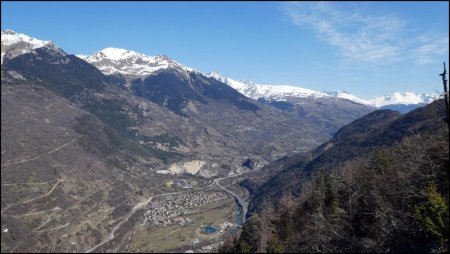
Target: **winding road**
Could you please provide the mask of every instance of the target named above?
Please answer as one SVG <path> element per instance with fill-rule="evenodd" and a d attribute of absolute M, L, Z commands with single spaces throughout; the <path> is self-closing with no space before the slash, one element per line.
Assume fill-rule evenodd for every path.
<path fill-rule="evenodd" d="M 64 182 L 64 180 L 57 180 L 57 182 L 55 184 L 48 193 L 44 194 L 34 198 L 18 203 L 8 206 L 1 210 L 1 215 L 3 215 L 5 210 L 10 209 L 8 208 L 14 207 L 20 205 L 26 204 L 34 201 L 35 200 L 46 197 L 52 194 L 52 193 L 55 189 L 59 183 Z"/>
<path fill-rule="evenodd" d="M 242 224 L 244 224 L 246 215 L 247 213 L 248 205 L 244 200 L 243 202 L 242 198 L 230 190 L 226 189 L 225 187 L 220 184 L 220 180 L 231 177 L 238 176 L 238 175 L 234 175 L 232 176 L 220 178 L 215 179 L 214 182 L 217 186 L 225 191 L 231 195 L 237 200 L 238 204 L 242 207 L 243 211 L 243 219 Z M 239 175 L 240 175 L 244 173 L 240 173 Z"/>
<path fill-rule="evenodd" d="M 1 165 L 1 167 L 6 167 L 12 165 L 23 163 L 35 160 L 45 155 L 51 154 L 56 152 L 71 144 L 75 142 L 78 138 L 76 138 L 71 141 L 60 146 L 50 151 L 36 155 L 36 156 L 29 158 L 27 155 L 27 158 L 19 158 L 14 161 L 6 163 Z"/>
<path fill-rule="evenodd" d="M 186 190 L 184 191 L 176 192 L 160 194 L 150 197 L 148 199 L 141 202 L 137 203 L 122 221 L 115 226 L 109 235 L 108 238 L 91 248 L 84 253 L 89 253 L 95 251 L 99 247 L 111 241 L 116 237 L 115 233 L 124 223 L 128 221 L 133 214 L 151 202 L 155 197 L 168 196 L 178 194 L 185 192 L 192 191 L 190 190 Z M 243 224 L 245 221 L 245 216 L 247 212 L 247 204 L 236 194 L 230 190 L 226 189 L 225 187 L 220 184 L 220 180 L 233 177 L 240 176 L 246 172 L 241 172 L 241 173 L 224 177 L 214 179 L 212 183 L 202 188 L 195 188 L 198 189 L 205 189 L 210 187 L 215 184 L 222 189 L 231 195 L 237 200 L 239 205 L 242 207 L 244 216 L 243 217 Z"/>

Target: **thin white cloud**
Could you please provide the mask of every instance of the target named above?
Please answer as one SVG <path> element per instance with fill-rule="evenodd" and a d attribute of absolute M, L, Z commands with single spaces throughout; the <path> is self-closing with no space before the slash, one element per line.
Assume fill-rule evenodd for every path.
<path fill-rule="evenodd" d="M 419 46 L 412 51 L 412 57 L 415 63 L 420 64 L 426 64 L 433 63 L 435 58 L 437 57 L 448 54 L 449 50 L 448 51 L 449 45 L 449 38 L 433 38 L 431 35 L 430 37 L 424 38 Z"/>
<path fill-rule="evenodd" d="M 346 10 L 337 8 L 336 3 L 324 2 L 297 2 L 295 3 L 289 3 L 284 6 L 284 11 L 291 21 L 298 26 L 312 28 L 319 38 L 323 40 L 332 46 L 336 47 L 341 58 L 345 62 L 353 61 L 371 63 L 393 63 L 412 58 L 415 63 L 422 64 L 431 62 L 437 56 L 441 56 L 448 52 L 448 38 L 442 37 L 439 39 L 434 36 L 433 40 L 423 36 L 422 40 L 411 38 L 406 38 L 404 31 L 408 23 L 393 14 L 375 14 L 371 13 L 366 15 L 354 10 Z"/>

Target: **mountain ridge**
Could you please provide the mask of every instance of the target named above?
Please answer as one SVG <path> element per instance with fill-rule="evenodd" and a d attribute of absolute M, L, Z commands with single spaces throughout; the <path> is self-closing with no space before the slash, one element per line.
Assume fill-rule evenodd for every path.
<path fill-rule="evenodd" d="M 213 78 L 232 87 L 247 97 L 252 99 L 273 102 L 289 101 L 289 98 L 325 98 L 332 97 L 347 100 L 370 107 L 399 110 L 401 114 L 418 107 L 423 106 L 439 98 L 440 94 L 434 94 L 407 92 L 396 92 L 389 94 L 368 99 L 362 99 L 347 92 L 343 91 L 325 91 L 321 92 L 290 85 L 267 85 L 257 84 L 251 81 L 236 80 L 228 77 L 225 77 L 216 72 L 202 73 L 194 69 L 181 64 L 164 55 L 150 56 L 130 50 L 119 48 L 108 47 L 89 55 L 78 54 L 76 56 L 94 65 L 106 75 L 114 75 L 118 77 L 119 83 L 123 83 L 126 87 L 130 87 L 132 79 L 145 77 L 155 73 L 160 70 L 171 68 L 180 70 L 188 74 L 193 73 L 201 74 L 205 76 Z M 48 47 L 56 47 L 52 41 L 42 41 L 24 34 L 17 33 L 11 30 L 6 30 L 2 32 L 2 50 L 1 61 L 3 65 L 4 58 L 10 58 L 15 57 L 21 54 L 28 53 L 37 48 Z M 125 80 L 121 80 L 120 77 L 125 77 Z"/>
<path fill-rule="evenodd" d="M 130 50 L 119 48 L 107 47 L 91 55 L 76 55 L 80 58 L 92 64 L 101 70 L 105 75 L 117 74 L 139 76 L 144 76 L 149 75 L 161 69 L 174 68 L 180 69 L 190 73 L 191 72 L 198 72 L 192 68 L 190 68 L 178 63 L 164 55 L 150 56 Z"/>
<path fill-rule="evenodd" d="M 208 75 L 231 86 L 245 95 L 250 98 L 257 99 L 262 98 L 269 100 L 285 101 L 290 97 L 298 97 L 302 98 L 307 97 L 314 97 L 318 98 L 323 97 L 331 97 L 349 100 L 361 104 L 372 107 L 390 109 L 389 106 L 404 105 L 414 105 L 423 106 L 432 102 L 440 97 L 440 95 L 436 93 L 432 94 L 408 92 L 397 92 L 381 96 L 374 97 L 370 99 L 362 99 L 345 91 L 326 91 L 320 92 L 295 86 L 285 85 L 267 85 L 257 84 L 251 81 L 235 80 L 231 78 L 221 76 L 218 72 L 212 72 L 206 75 Z"/>
<path fill-rule="evenodd" d="M 180 69 L 188 73 L 196 73 L 213 78 L 230 86 L 249 98 L 256 100 L 260 100 L 272 102 L 278 102 L 289 101 L 289 98 L 334 98 L 347 100 L 370 107 L 392 109 L 396 109 L 403 113 L 418 107 L 423 106 L 439 98 L 439 94 L 433 94 L 406 92 L 397 92 L 382 96 L 378 96 L 371 99 L 363 99 L 344 91 L 327 91 L 321 92 L 296 86 L 288 85 L 267 85 L 257 84 L 251 81 L 247 81 L 237 80 L 223 76 L 216 72 L 202 73 L 192 68 L 185 66 L 166 57 L 160 56 L 153 57 L 132 51 L 123 49 L 111 48 L 106 48 L 89 56 L 83 55 L 76 55 L 96 66 L 107 75 L 126 75 L 136 77 L 148 76 L 162 69 L 173 68 Z M 107 55 L 102 53 L 107 51 Z"/>

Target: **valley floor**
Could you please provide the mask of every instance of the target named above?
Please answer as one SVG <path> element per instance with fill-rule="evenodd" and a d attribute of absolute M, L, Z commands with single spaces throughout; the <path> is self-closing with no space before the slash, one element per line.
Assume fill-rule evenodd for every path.
<path fill-rule="evenodd" d="M 105 240 L 89 249 L 85 252 L 95 252 L 112 241 L 112 246 L 118 245 L 114 251 L 137 252 L 167 252 L 177 250 L 203 252 L 210 252 L 221 244 L 225 235 L 238 233 L 245 219 L 248 204 L 245 200 L 249 197 L 241 196 L 230 190 L 230 186 L 223 185 L 219 182 L 224 179 L 235 178 L 243 175 L 246 171 L 223 177 L 213 179 L 211 183 L 204 187 L 194 188 L 187 188 L 183 191 L 171 192 L 152 196 L 143 201 L 136 204 L 120 223 L 116 226 Z M 126 231 L 122 238 L 118 238 L 116 232 L 133 216 L 138 216 L 138 223 L 129 229 L 121 229 Z M 212 234 L 205 234 L 201 232 L 204 226 L 213 226 L 218 230 Z M 243 195 L 247 193 L 242 190 Z"/>

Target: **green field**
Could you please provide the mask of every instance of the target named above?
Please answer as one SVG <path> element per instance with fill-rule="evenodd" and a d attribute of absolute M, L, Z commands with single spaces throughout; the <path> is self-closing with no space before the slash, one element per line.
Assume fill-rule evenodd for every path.
<path fill-rule="evenodd" d="M 224 222 L 233 222 L 236 205 L 233 198 L 229 197 L 230 198 L 213 203 L 191 209 L 194 213 L 187 215 L 192 221 L 192 223 L 184 226 L 175 225 L 163 227 L 159 227 L 147 224 L 144 228 L 136 230 L 132 237 L 130 247 L 124 251 L 131 252 L 163 252 L 172 249 L 186 246 L 187 249 L 192 247 L 193 241 L 198 238 L 200 243 L 211 240 L 206 238 L 202 239 L 197 236 L 196 232 L 201 226 L 210 225 L 217 227 Z"/>

